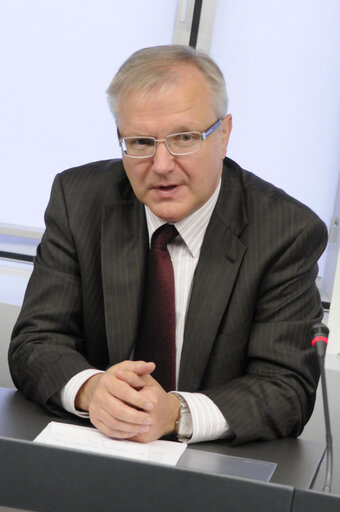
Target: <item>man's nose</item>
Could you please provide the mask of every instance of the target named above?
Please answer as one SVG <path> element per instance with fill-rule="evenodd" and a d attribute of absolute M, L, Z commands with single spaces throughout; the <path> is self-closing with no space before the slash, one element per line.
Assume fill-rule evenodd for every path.
<path fill-rule="evenodd" d="M 173 169 L 174 157 L 169 151 L 166 145 L 165 141 L 157 142 L 155 153 L 153 159 L 153 170 L 158 173 L 164 173 L 168 172 Z"/>

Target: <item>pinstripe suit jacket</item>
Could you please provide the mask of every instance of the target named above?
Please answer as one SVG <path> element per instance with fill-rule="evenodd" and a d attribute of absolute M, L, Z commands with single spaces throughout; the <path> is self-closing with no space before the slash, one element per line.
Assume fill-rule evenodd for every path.
<path fill-rule="evenodd" d="M 278 189 L 242 169 L 230 159 L 225 159 L 220 195 L 205 235 L 195 276 L 186 323 L 178 390 L 205 393 L 217 404 L 235 433 L 234 443 L 300 434 L 313 409 L 318 376 L 317 360 L 310 344 L 310 326 L 323 315 L 319 295 L 315 286 L 318 259 L 326 245 L 327 235 L 325 226 L 313 212 Z M 147 230 L 143 205 L 135 198 L 120 160 L 92 163 L 60 174 L 56 177 L 46 215 L 46 230 L 36 255 L 33 272 L 13 335 L 9 353 L 10 367 L 15 384 L 28 397 L 55 410 L 50 398 L 76 373 L 90 367 L 104 369 L 129 357 L 135 340 L 141 306 L 147 250 Z"/>

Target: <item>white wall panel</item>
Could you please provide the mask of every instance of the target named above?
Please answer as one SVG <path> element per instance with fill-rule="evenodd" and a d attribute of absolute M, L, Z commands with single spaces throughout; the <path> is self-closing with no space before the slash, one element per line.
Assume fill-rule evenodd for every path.
<path fill-rule="evenodd" d="M 105 91 L 118 67 L 133 51 L 146 46 L 171 43 L 178 0 L 161 1 L 157 0 L 126 0 L 122 1 L 110 0 L 2 0 L 0 6 L 0 181 L 0 223 L 5 223 L 38 227 L 43 227 L 43 213 L 47 203 L 53 178 L 56 173 L 66 168 L 95 160 L 120 156 L 116 140 L 114 123 L 106 102 Z"/>

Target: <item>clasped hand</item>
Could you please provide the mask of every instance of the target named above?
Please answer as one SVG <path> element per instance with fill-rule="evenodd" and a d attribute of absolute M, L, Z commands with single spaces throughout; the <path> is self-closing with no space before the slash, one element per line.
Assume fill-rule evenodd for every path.
<path fill-rule="evenodd" d="M 109 368 L 105 373 L 97 374 L 88 379 L 80 389 L 76 398 L 76 407 L 88 411 L 93 425 L 109 437 L 120 439 L 131 439 L 138 442 L 150 442 L 173 432 L 175 428 L 176 421 L 179 415 L 179 401 L 177 397 L 166 392 L 151 375 L 156 366 L 153 362 L 135 361 L 124 361 Z"/>

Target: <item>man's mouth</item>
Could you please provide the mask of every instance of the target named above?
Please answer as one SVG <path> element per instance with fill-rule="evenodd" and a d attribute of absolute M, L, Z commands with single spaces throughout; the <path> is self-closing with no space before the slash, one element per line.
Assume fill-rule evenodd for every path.
<path fill-rule="evenodd" d="M 158 189 L 166 191 L 169 190 L 174 190 L 172 189 L 176 188 L 177 185 L 162 185 L 156 188 L 160 188 Z"/>

